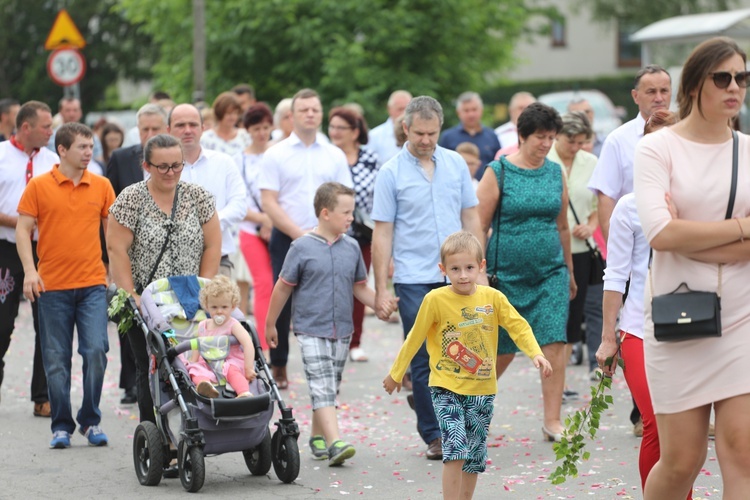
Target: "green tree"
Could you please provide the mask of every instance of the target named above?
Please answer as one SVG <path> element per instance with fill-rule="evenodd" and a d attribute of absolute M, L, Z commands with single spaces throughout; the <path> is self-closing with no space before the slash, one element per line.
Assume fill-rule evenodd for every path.
<path fill-rule="evenodd" d="M 355 100 L 364 106 L 372 123 L 383 116 L 383 102 L 392 89 L 405 88 L 416 94 L 429 94 L 446 103 L 469 88 L 480 91 L 486 87 L 486 74 L 499 72 L 512 64 L 514 43 L 526 32 L 526 21 L 536 13 L 548 14 L 550 10 L 529 6 L 534 0 L 382 0 L 226 0 L 206 2 L 207 99 L 240 82 L 248 82 L 254 85 L 260 98 L 272 104 L 303 87 L 315 87 L 327 105 Z M 158 58 L 153 68 L 155 84 L 171 93 L 179 100 L 189 100 L 192 90 L 192 21 L 190 0 L 121 0 L 122 13 L 154 40 Z"/>
<path fill-rule="evenodd" d="M 665 18 L 698 13 L 727 10 L 737 6 L 739 0 L 630 0 L 626 2 L 619 0 L 576 0 L 577 6 L 590 12 L 593 20 L 603 22 L 610 22 L 614 19 L 633 25 L 642 27 Z"/>
<path fill-rule="evenodd" d="M 0 97 L 13 97 L 22 102 L 33 99 L 46 102 L 56 110 L 56 102 L 63 96 L 63 89 L 52 82 L 45 69 L 49 53 L 43 46 L 59 9 L 66 8 L 88 44 L 83 52 L 87 62 L 86 74 L 80 85 L 82 102 L 84 111 L 98 109 L 103 100 L 107 88 L 115 84 L 119 77 L 127 77 L 135 80 L 146 79 L 150 76 L 151 57 L 152 53 L 150 39 L 145 33 L 137 33 L 134 27 L 119 13 L 111 9 L 119 0 L 63 0 L 59 1 L 39 0 L 0 0 L 0 18 L 4 27 L 0 30 Z"/>

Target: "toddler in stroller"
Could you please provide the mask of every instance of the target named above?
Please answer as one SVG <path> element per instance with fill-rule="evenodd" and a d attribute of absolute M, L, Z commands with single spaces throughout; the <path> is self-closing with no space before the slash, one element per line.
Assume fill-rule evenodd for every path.
<path fill-rule="evenodd" d="M 202 489 L 205 477 L 204 456 L 241 451 L 249 471 L 254 475 L 266 475 L 272 464 L 279 479 L 287 483 L 294 481 L 299 474 L 298 426 L 289 407 L 285 405 L 261 350 L 256 331 L 244 318 L 238 309 L 225 308 L 215 309 L 210 320 L 199 306 L 199 294 L 204 297 L 204 307 L 208 306 L 215 291 L 218 298 L 227 287 L 223 278 L 216 279 L 214 284 L 209 280 L 192 276 L 180 276 L 157 280 L 149 285 L 142 294 L 140 310 L 131 296 L 128 300 L 133 318 L 145 335 L 150 362 L 149 376 L 156 423 L 141 421 L 134 435 L 133 453 L 136 476 L 142 485 L 153 486 L 160 483 L 163 471 L 173 458 L 177 459 L 178 474 L 183 487 L 192 493 Z M 199 393 L 189 373 L 190 366 L 199 366 L 198 382 L 207 382 L 213 391 L 209 397 Z M 274 413 L 274 401 L 278 406 L 282 417 L 275 422 L 276 430 L 271 434 L 269 423 Z M 208 361 L 185 364 L 187 358 L 196 356 L 188 351 L 198 351 Z M 235 397 L 225 382 L 225 375 L 230 375 L 230 382 L 244 397 Z M 229 366 L 237 368 L 239 377 L 230 374 Z M 210 383 L 215 379 L 219 390 Z M 239 346 L 244 348 L 244 358 Z"/>
<path fill-rule="evenodd" d="M 228 351 L 202 342 L 199 350 L 194 350 L 187 368 L 198 394 L 211 398 L 219 397 L 219 392 L 213 384 L 217 383 L 221 388 L 227 381 L 239 398 L 252 396 L 249 383 L 256 380 L 254 352 L 254 346 L 249 334 L 236 319 L 228 315 L 239 305 L 240 294 L 239 289 L 228 277 L 219 275 L 200 290 L 200 306 L 211 316 L 199 323 L 198 337 L 217 337 L 231 335 L 238 341 L 240 345 L 232 345 Z"/>

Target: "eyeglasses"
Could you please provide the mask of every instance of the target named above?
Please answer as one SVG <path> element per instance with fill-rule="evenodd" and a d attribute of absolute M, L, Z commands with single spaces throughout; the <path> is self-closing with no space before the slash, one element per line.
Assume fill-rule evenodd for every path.
<path fill-rule="evenodd" d="M 333 125 L 329 125 L 328 128 L 330 130 L 339 131 L 352 130 L 353 128 L 354 127 L 346 126 L 341 126 Z"/>
<path fill-rule="evenodd" d="M 177 173 L 183 169 L 185 165 L 185 161 L 184 161 L 170 165 L 156 165 L 152 163 L 147 161 L 147 162 L 151 167 L 156 168 L 158 172 L 162 174 L 166 174 L 170 169 Z"/>
<path fill-rule="evenodd" d="M 748 86 L 750 75 L 750 71 L 742 71 L 744 72 L 739 72 L 734 75 L 728 72 L 719 72 L 709 73 L 709 76 L 711 76 L 716 87 L 720 89 L 726 89 L 730 85 L 733 78 L 740 88 L 745 88 Z"/>

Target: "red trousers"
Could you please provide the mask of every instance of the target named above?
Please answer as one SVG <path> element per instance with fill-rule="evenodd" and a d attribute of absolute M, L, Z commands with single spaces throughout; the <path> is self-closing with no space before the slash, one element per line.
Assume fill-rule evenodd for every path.
<path fill-rule="evenodd" d="M 267 243 L 258 236 L 240 231 L 240 247 L 251 274 L 253 282 L 253 312 L 255 319 L 255 325 L 263 351 L 268 350 L 265 334 L 265 324 L 271 296 L 274 284 L 270 256 Z"/>
<path fill-rule="evenodd" d="M 354 331 L 350 345 L 350 349 L 361 346 L 360 344 L 363 328 L 365 305 L 355 298 L 354 300 L 353 317 Z M 360 243 L 360 247 L 365 265 L 366 270 L 369 272 L 369 268 L 371 263 L 371 244 Z"/>
<path fill-rule="evenodd" d="M 660 457 L 660 447 L 656 421 L 649 389 L 646 377 L 644 357 L 643 340 L 627 332 L 621 331 L 621 353 L 625 364 L 624 375 L 628 386 L 640 412 L 643 423 L 643 436 L 640 449 L 639 462 L 639 471 L 643 490 L 649 473 Z M 689 493 L 687 499 L 691 499 L 693 494 Z"/>

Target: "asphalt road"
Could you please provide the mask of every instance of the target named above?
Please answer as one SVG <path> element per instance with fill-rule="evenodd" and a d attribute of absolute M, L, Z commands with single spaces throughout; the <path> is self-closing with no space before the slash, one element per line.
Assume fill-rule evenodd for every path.
<path fill-rule="evenodd" d="M 294 484 L 282 484 L 271 470 L 268 476 L 251 477 L 239 452 L 206 458 L 206 481 L 201 493 L 219 497 L 250 496 L 261 499 L 339 499 L 352 496 L 386 499 L 435 499 L 441 496 L 441 463 L 424 459 L 425 446 L 415 430 L 415 416 L 406 403 L 405 393 L 388 397 L 381 385 L 402 339 L 401 326 L 366 318 L 363 346 L 370 356 L 369 363 L 348 363 L 341 389 L 339 419 L 343 437 L 355 445 L 358 454 L 342 467 L 333 468 L 311 459 L 307 443 L 310 436 L 310 404 L 297 346 L 293 341 L 290 358 L 290 389 L 284 392 L 287 403 L 295 408 L 295 416 L 300 426 L 301 471 Z M 102 426 L 110 439 L 109 447 L 90 448 L 83 437 L 76 433 L 68 450 L 49 450 L 50 434 L 49 420 L 32 416 L 32 404 L 28 398 L 33 341 L 29 304 L 22 303 L 14 338 L 6 358 L 5 379 L 0 397 L 0 499 L 134 498 L 145 494 L 153 498 L 186 498 L 178 479 L 163 480 L 158 487 L 140 487 L 135 475 L 132 454 L 133 433 L 138 422 L 136 406 L 119 406 L 119 343 L 114 327 L 109 328 L 110 350 L 101 407 L 103 415 Z M 592 458 L 579 466 L 581 476 L 554 487 L 546 478 L 556 466 L 551 444 L 541 440 L 542 405 L 539 376 L 527 359 L 518 357 L 500 381 L 489 439 L 489 462 L 487 472 L 480 477 L 474 498 L 561 499 L 619 499 L 642 498 L 637 465 L 639 439 L 634 437 L 628 417 L 631 408 L 630 395 L 621 376 L 613 382 L 614 407 L 603 416 L 597 439 L 586 444 Z M 694 498 L 721 497 L 721 480 L 714 447 L 710 442 L 707 462 L 695 485 Z M 568 368 L 569 385 L 586 395 L 590 384 L 586 367 L 572 366 Z M 80 357 L 76 354 L 73 360 L 72 403 L 75 414 L 82 398 Z M 564 411 L 571 412 L 585 404 L 585 398 L 576 404 L 565 405 Z"/>

